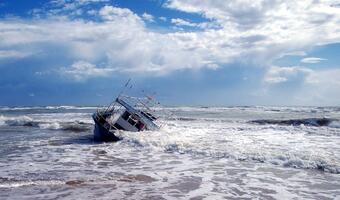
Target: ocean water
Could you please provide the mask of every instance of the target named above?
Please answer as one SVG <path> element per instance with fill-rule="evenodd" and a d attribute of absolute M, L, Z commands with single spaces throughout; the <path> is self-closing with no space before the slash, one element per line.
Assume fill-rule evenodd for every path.
<path fill-rule="evenodd" d="M 42 107 L 0 108 L 0 199 L 340 199 L 340 108 L 336 107 L 176 107 L 156 109 L 160 116 L 159 122 L 162 126 L 159 131 L 147 131 L 138 133 L 128 132 L 120 132 L 121 141 L 113 143 L 100 143 L 93 141 L 93 122 L 90 115 L 95 111 L 96 107 L 79 107 L 62 106 L 58 107 Z"/>

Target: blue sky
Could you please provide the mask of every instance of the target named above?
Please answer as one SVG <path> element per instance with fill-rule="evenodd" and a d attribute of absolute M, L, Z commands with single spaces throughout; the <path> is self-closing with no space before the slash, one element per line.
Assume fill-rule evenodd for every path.
<path fill-rule="evenodd" d="M 134 87 L 131 93 L 139 95 L 142 89 L 155 94 L 164 105 L 209 105 L 214 106 L 267 105 L 340 106 L 340 1 L 332 0 L 285 2 L 277 0 L 242 1 L 208 0 L 204 1 L 194 0 L 54 0 L 48 1 L 0 0 L 0 105 L 7 106 L 51 105 L 94 105 L 107 104 L 120 90 L 126 80 L 132 78 Z"/>

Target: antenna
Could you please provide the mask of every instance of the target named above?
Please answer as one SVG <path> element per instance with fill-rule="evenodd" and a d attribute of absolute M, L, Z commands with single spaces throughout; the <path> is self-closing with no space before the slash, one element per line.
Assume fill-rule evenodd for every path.
<path fill-rule="evenodd" d="M 119 97 L 122 95 L 120 94 L 124 94 L 123 93 L 129 84 L 131 80 L 131 78 L 129 78 L 127 82 L 125 84 L 118 96 Z M 132 84 L 131 87 L 129 88 L 132 88 Z"/>
<path fill-rule="evenodd" d="M 131 78 L 129 78 L 127 82 L 126 82 L 124 86 L 120 92 L 117 98 L 119 98 L 123 93 L 129 84 L 131 80 Z M 116 98 L 114 101 L 110 103 L 105 112 L 109 110 L 109 108 L 113 106 L 113 108 L 116 102 Z M 129 88 L 132 88 L 132 84 L 131 87 Z"/>

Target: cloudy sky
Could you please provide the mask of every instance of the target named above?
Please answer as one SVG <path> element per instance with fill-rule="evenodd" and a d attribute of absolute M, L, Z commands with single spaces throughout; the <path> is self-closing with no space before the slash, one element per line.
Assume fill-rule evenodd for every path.
<path fill-rule="evenodd" d="M 31 105 L 93 105 L 106 104 L 117 94 L 126 80 L 132 77 L 133 93 L 142 95 L 142 89 L 149 93 L 155 93 L 159 100 L 167 105 L 210 105 L 214 106 L 257 105 L 281 105 L 332 106 L 340 106 L 340 0 L 302 0 L 296 1 L 274 0 L 237 0 L 233 1 L 217 0 L 49 0 L 0 0 L 0 105 L 18 106 Z"/>

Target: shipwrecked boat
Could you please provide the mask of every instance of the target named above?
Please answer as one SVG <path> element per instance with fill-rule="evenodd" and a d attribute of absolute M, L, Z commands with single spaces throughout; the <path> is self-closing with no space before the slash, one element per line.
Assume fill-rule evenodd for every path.
<path fill-rule="evenodd" d="M 103 109 L 98 109 L 92 116 L 95 123 L 94 134 L 94 139 L 97 141 L 117 141 L 121 139 L 115 134 L 120 131 L 128 131 L 137 132 L 147 130 L 156 130 L 160 128 L 155 122 L 157 118 L 154 113 L 150 106 L 156 104 L 152 97 L 148 96 L 142 98 L 123 95 L 119 95 L 107 108 Z"/>

